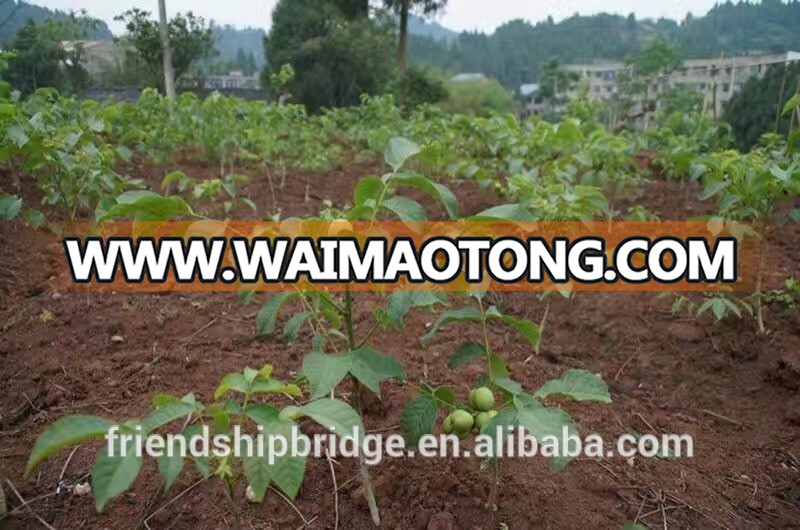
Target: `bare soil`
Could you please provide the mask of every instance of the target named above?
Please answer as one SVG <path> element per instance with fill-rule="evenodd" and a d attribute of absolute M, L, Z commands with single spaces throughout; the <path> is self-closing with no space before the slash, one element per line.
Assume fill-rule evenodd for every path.
<path fill-rule="evenodd" d="M 759 337 L 750 318 L 719 323 L 670 315 L 671 300 L 651 293 L 580 293 L 571 300 L 554 301 L 544 334 L 541 354 L 525 364 L 531 347 L 504 329 L 493 330 L 490 339 L 504 355 L 515 378 L 530 390 L 574 367 L 602 374 L 612 391 L 613 405 L 559 403 L 574 416 L 583 433 L 596 432 L 609 441 L 625 433 L 688 433 L 694 437 L 694 459 L 576 460 L 560 473 L 552 473 L 545 459 L 502 460 L 498 511 L 484 509 L 492 478 L 477 459 L 389 460 L 371 469 L 385 528 L 404 528 L 618 528 L 637 517 L 651 528 L 800 528 L 800 315 L 774 306 L 766 309 L 767 335 Z M 155 393 L 195 393 L 205 402 L 212 401 L 214 388 L 224 373 L 271 362 L 281 378 L 291 379 L 311 344 L 309 335 L 286 347 L 279 338 L 254 341 L 254 315 L 262 298 L 243 306 L 233 294 L 120 294 L 65 292 L 58 288 L 64 257 L 57 240 L 15 222 L 0 224 L 0 381 L 0 478 L 11 514 L 0 525 L 9 528 L 40 528 L 38 517 L 57 528 L 225 528 L 234 520 L 220 485 L 187 468 L 172 490 L 164 495 L 154 461 L 147 461 L 133 488 L 97 515 L 92 498 L 58 490 L 87 479 L 97 449 L 83 446 L 72 455 L 66 450 L 43 464 L 31 477 L 23 478 L 24 467 L 36 436 L 51 422 L 72 413 L 94 414 L 121 419 L 145 414 Z M 356 179 L 380 169 L 368 164 L 307 177 L 291 171 L 282 190 L 276 175 L 271 175 L 275 202 L 265 170 L 246 171 L 253 180 L 247 191 L 263 213 L 280 209 L 283 217 L 316 213 L 327 199 L 338 207 L 350 200 Z M 244 528 L 334 528 L 336 492 L 328 461 L 311 459 L 302 491 L 293 506 L 272 491 L 262 506 L 244 502 L 244 485 L 237 488 Z M 476 331 L 456 326 L 446 330 L 423 352 L 417 340 L 434 317 L 415 312 L 406 319 L 406 330 L 375 334 L 370 344 L 401 359 L 412 383 L 421 380 L 427 358 L 430 382 L 456 386 L 463 397 L 482 370 L 478 364 L 451 373 L 445 362 L 456 344 Z M 676 183 L 654 181 L 637 200 L 665 219 L 682 219 L 712 210 Z M 370 528 L 370 516 L 358 486 L 356 462 L 340 458 L 334 466 L 338 493 L 339 528 Z M 775 287 L 800 270 L 797 227 L 785 226 L 771 238 L 768 283 Z M 394 431 L 403 406 L 416 393 L 411 386 L 391 384 L 365 417 L 367 429 Z M 506 312 L 539 320 L 545 307 L 532 293 L 509 293 L 502 300 Z M 496 204 L 498 199 L 471 183 L 453 184 L 465 214 Z M 139 162 L 125 169 L 157 186 L 165 173 L 173 169 Z M 370 294 L 357 296 L 359 331 L 367 331 L 377 299 Z M 179 166 L 196 179 L 213 177 L 217 170 L 188 162 Z M 22 194 L 36 202 L 36 193 L 28 188 Z M 29 504 L 24 508 L 9 482 Z M 428 201 L 432 218 L 442 214 Z"/>

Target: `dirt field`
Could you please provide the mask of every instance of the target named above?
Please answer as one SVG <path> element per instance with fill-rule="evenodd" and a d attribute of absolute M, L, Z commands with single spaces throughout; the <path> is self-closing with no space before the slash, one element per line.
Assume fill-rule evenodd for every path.
<path fill-rule="evenodd" d="M 694 459 L 577 460 L 555 475 L 543 459 L 503 461 L 498 512 L 484 510 L 491 474 L 479 470 L 479 460 L 387 460 L 372 470 L 385 528 L 405 528 L 618 528 L 635 517 L 652 528 L 800 528 L 800 315 L 774 307 L 766 310 L 767 336 L 759 337 L 750 321 L 734 319 L 720 324 L 670 315 L 671 300 L 654 294 L 580 293 L 571 301 L 555 301 L 544 334 L 541 355 L 524 364 L 531 347 L 514 336 L 495 331 L 515 380 L 532 389 L 572 367 L 600 373 L 610 386 L 613 405 L 562 403 L 580 425 L 581 433 L 598 432 L 608 441 L 624 433 L 687 433 L 694 436 Z M 244 307 L 233 294 L 109 294 L 62 291 L 65 262 L 58 241 L 14 222 L 0 224 L 0 354 L 0 479 L 9 480 L 29 504 L 0 524 L 10 528 L 41 527 L 36 515 L 57 528 L 224 528 L 233 521 L 220 485 L 186 469 L 170 492 L 164 496 L 155 463 L 148 460 L 133 489 L 97 515 L 91 496 L 55 493 L 60 480 L 72 485 L 90 473 L 94 451 L 81 446 L 65 466 L 69 450 L 48 461 L 31 478 L 23 478 L 24 466 L 37 435 L 51 422 L 72 412 L 123 418 L 144 414 L 155 393 L 194 393 L 208 403 L 223 374 L 271 362 L 281 378 L 290 379 L 309 347 L 310 336 L 287 348 L 278 337 L 261 342 L 254 340 L 254 315 L 261 297 Z M 328 461 L 310 459 L 306 480 L 294 507 L 272 491 L 263 505 L 244 503 L 244 484 L 239 485 L 244 528 L 334 528 L 334 486 Z M 309 177 L 307 202 L 305 177 L 292 173 L 274 203 L 264 174 L 251 171 L 249 194 L 263 212 L 280 208 L 283 216 L 312 214 L 321 207 L 320 197 L 343 206 L 358 178 L 380 168 L 366 166 Z M 411 382 L 422 378 L 423 353 L 417 339 L 434 317 L 412 312 L 403 332 L 376 333 L 371 345 L 402 360 Z M 370 516 L 358 486 L 356 462 L 342 458 L 335 467 L 340 528 L 370 528 Z M 666 220 L 710 212 L 714 205 L 699 203 L 677 183 L 653 181 L 638 200 Z M 455 385 L 465 393 L 478 374 L 478 367 L 466 367 L 454 375 L 444 364 L 462 330 L 456 326 L 443 331 L 427 350 L 432 383 Z M 771 238 L 769 260 L 769 284 L 778 287 L 786 276 L 800 276 L 800 230 L 788 225 Z M 397 430 L 397 419 L 415 390 L 401 385 L 387 385 L 382 402 L 373 403 L 364 419 L 367 430 Z M 498 203 L 498 199 L 469 183 L 452 186 L 466 215 Z M 506 295 L 505 311 L 539 320 L 544 307 L 531 292 Z M 128 171 L 155 184 L 170 168 L 130 165 Z M 367 329 L 376 298 L 361 294 L 356 300 L 360 324 Z M 214 171 L 188 163 L 182 169 L 196 178 Z M 14 492 L 3 482 L 10 511 L 21 504 Z M 36 201 L 32 190 L 23 190 L 26 200 Z"/>

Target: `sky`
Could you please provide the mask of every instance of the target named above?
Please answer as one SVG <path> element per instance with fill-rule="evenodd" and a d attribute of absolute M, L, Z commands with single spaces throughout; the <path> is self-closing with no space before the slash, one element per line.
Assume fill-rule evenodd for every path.
<path fill-rule="evenodd" d="M 681 21 L 690 10 L 694 15 L 703 15 L 715 4 L 715 0 L 644 0 L 449 0 L 447 8 L 433 19 L 452 30 L 479 30 L 490 33 L 499 25 L 509 20 L 521 18 L 535 23 L 544 20 L 549 16 L 558 21 L 577 13 L 585 15 L 607 12 L 626 15 L 632 12 L 639 18 L 653 18 L 666 17 Z M 166 0 L 168 13 L 192 11 L 196 14 L 215 21 L 219 24 L 229 24 L 239 27 L 247 26 L 269 28 L 270 13 L 278 0 Z M 55 9 L 68 10 L 86 9 L 91 16 L 105 20 L 113 32 L 119 33 L 123 30 L 121 24 L 112 20 L 114 16 L 133 6 L 157 13 L 157 0 L 26 0 L 31 3 Z"/>

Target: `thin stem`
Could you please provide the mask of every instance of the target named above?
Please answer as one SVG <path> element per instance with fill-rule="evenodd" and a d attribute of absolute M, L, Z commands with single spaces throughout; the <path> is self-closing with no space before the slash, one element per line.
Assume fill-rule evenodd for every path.
<path fill-rule="evenodd" d="M 759 333 L 764 334 L 765 330 L 762 307 L 762 285 L 765 259 L 766 245 L 766 234 L 762 234 L 760 245 L 759 259 L 758 264 L 756 282 L 756 313 Z"/>
<path fill-rule="evenodd" d="M 488 500 L 487 501 L 486 508 L 494 511 L 497 510 L 497 499 L 499 487 L 499 460 L 496 456 L 493 460 L 492 484 Z"/>
<path fill-rule="evenodd" d="M 347 288 L 345 294 L 345 306 L 344 315 L 348 342 L 351 349 L 355 349 L 356 343 L 352 315 L 352 294 L 349 288 Z"/>
<path fill-rule="evenodd" d="M 224 492 L 227 499 L 231 508 L 234 518 L 233 522 L 233 526 L 234 530 L 240 530 L 241 526 L 240 521 L 240 515 L 238 507 L 235 503 L 232 496 L 231 491 L 231 485 L 227 481 L 223 479 Z"/>
<path fill-rule="evenodd" d="M 373 522 L 376 526 L 380 526 L 381 519 L 375 496 L 374 490 L 367 465 L 359 451 L 358 461 L 359 459 L 359 469 L 365 496 Z M 353 402 L 358 413 L 362 416 L 362 406 L 360 397 L 361 389 L 361 384 L 354 378 L 352 378 L 354 386 Z"/>
<path fill-rule="evenodd" d="M 488 331 L 486 315 L 482 301 L 479 297 L 478 302 L 479 308 L 481 315 L 482 329 L 483 327 L 484 345 L 490 382 L 494 382 L 494 376 L 491 365 L 491 351 L 489 343 Z"/>
<path fill-rule="evenodd" d="M 479 297 L 478 302 L 481 315 L 484 339 L 484 345 L 486 353 L 490 382 L 494 382 L 494 375 L 491 364 L 491 351 L 489 345 L 488 329 L 487 322 L 486 313 L 481 299 Z M 497 492 L 499 484 L 499 463 L 496 457 L 493 459 L 494 463 L 492 485 L 486 507 L 493 510 L 497 510 Z"/>
<path fill-rule="evenodd" d="M 535 350 L 535 354 L 538 356 L 540 352 L 540 347 L 542 340 L 543 335 L 545 326 L 549 313 L 552 301 L 552 296 L 549 296 L 547 302 L 542 320 L 540 321 L 539 332 L 539 340 L 536 345 Z"/>
<path fill-rule="evenodd" d="M 365 496 L 373 522 L 376 526 L 380 526 L 380 515 L 367 465 L 359 451 L 358 457 L 359 463 L 359 469 Z M 356 342 L 354 330 L 352 308 L 352 294 L 349 288 L 345 292 L 345 302 L 344 315 L 349 348 L 351 351 L 356 349 Z M 363 417 L 363 407 L 361 401 L 361 397 L 362 385 L 358 380 L 351 376 L 353 384 L 353 401 L 354 407 L 360 416 Z"/>
<path fill-rule="evenodd" d="M 360 348 L 365 345 L 368 340 L 370 339 L 380 326 L 381 325 L 376 323 L 370 330 L 367 334 L 358 344 L 356 348 L 356 349 Z"/>

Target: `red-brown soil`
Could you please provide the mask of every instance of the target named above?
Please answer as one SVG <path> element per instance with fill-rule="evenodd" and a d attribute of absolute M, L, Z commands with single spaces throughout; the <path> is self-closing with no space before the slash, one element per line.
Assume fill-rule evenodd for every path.
<path fill-rule="evenodd" d="M 493 330 L 491 340 L 506 358 L 514 378 L 531 390 L 571 367 L 599 373 L 610 384 L 613 405 L 559 403 L 574 416 L 583 433 L 598 432 L 608 441 L 628 432 L 687 433 L 694 436 L 694 459 L 575 460 L 561 473 L 552 473 L 544 458 L 501 461 L 502 482 L 497 512 L 484 509 L 492 478 L 476 460 L 388 460 L 372 469 L 385 528 L 425 528 L 453 520 L 458 528 L 618 528 L 635 518 L 653 528 L 799 528 L 800 516 L 800 316 L 774 306 L 765 312 L 769 334 L 759 337 L 750 318 L 719 323 L 670 315 L 671 300 L 651 293 L 580 293 L 571 300 L 554 301 L 544 334 L 541 354 L 525 364 L 531 347 L 504 329 Z M 0 396 L 0 477 L 11 514 L 0 527 L 39 528 L 37 516 L 57 528 L 225 528 L 234 521 L 220 485 L 213 480 L 195 485 L 200 475 L 185 471 L 171 491 L 164 495 L 154 461 L 148 461 L 133 488 L 97 515 L 91 496 L 55 493 L 70 450 L 53 457 L 28 478 L 22 476 L 35 437 L 51 422 L 70 413 L 96 414 L 121 419 L 145 414 L 155 393 L 195 393 L 207 403 L 223 374 L 272 362 L 281 378 L 292 378 L 310 344 L 308 335 L 287 348 L 279 338 L 254 341 L 255 302 L 244 307 L 233 294 L 126 294 L 59 292 L 53 280 L 64 267 L 62 251 L 55 240 L 15 222 L 0 224 L 0 372 L 4 386 Z M 272 491 L 263 505 L 246 504 L 243 484 L 237 490 L 245 528 L 335 527 L 333 478 L 327 460 L 311 460 L 295 509 Z M 304 176 L 291 171 L 285 189 L 276 189 L 274 206 L 264 171 L 246 171 L 254 180 L 247 191 L 264 213 L 280 207 L 283 217 L 316 213 L 326 198 L 343 207 L 360 175 L 379 172 L 374 165 L 310 176 L 308 203 Z M 371 345 L 402 360 L 412 383 L 423 377 L 423 352 L 417 340 L 434 317 L 415 312 L 406 319 L 406 330 L 375 334 Z M 463 396 L 482 370 L 478 364 L 451 373 L 445 364 L 456 343 L 476 333 L 474 329 L 455 327 L 445 330 L 425 351 L 431 383 L 455 385 Z M 664 219 L 679 219 L 709 211 L 714 205 L 699 203 L 676 183 L 658 181 L 648 184 L 640 201 Z M 356 463 L 342 458 L 335 466 L 340 528 L 370 528 L 369 512 L 358 488 Z M 799 230 L 788 225 L 771 240 L 769 285 L 778 287 L 784 278 L 800 273 Z M 386 384 L 382 404 L 364 417 L 368 430 L 395 429 L 399 415 L 415 391 L 410 385 Z M 506 294 L 504 311 L 539 320 L 545 307 L 532 293 Z M 478 211 L 498 201 L 469 182 L 453 186 L 465 214 Z M 97 449 L 81 446 L 63 471 L 63 483 L 72 485 L 88 475 Z M 367 331 L 377 299 L 368 294 L 357 297 L 359 331 Z M 156 186 L 168 168 L 142 163 L 127 169 Z M 180 166 L 196 179 L 214 175 L 215 170 L 189 163 Z M 31 504 L 25 509 L 6 480 Z"/>

